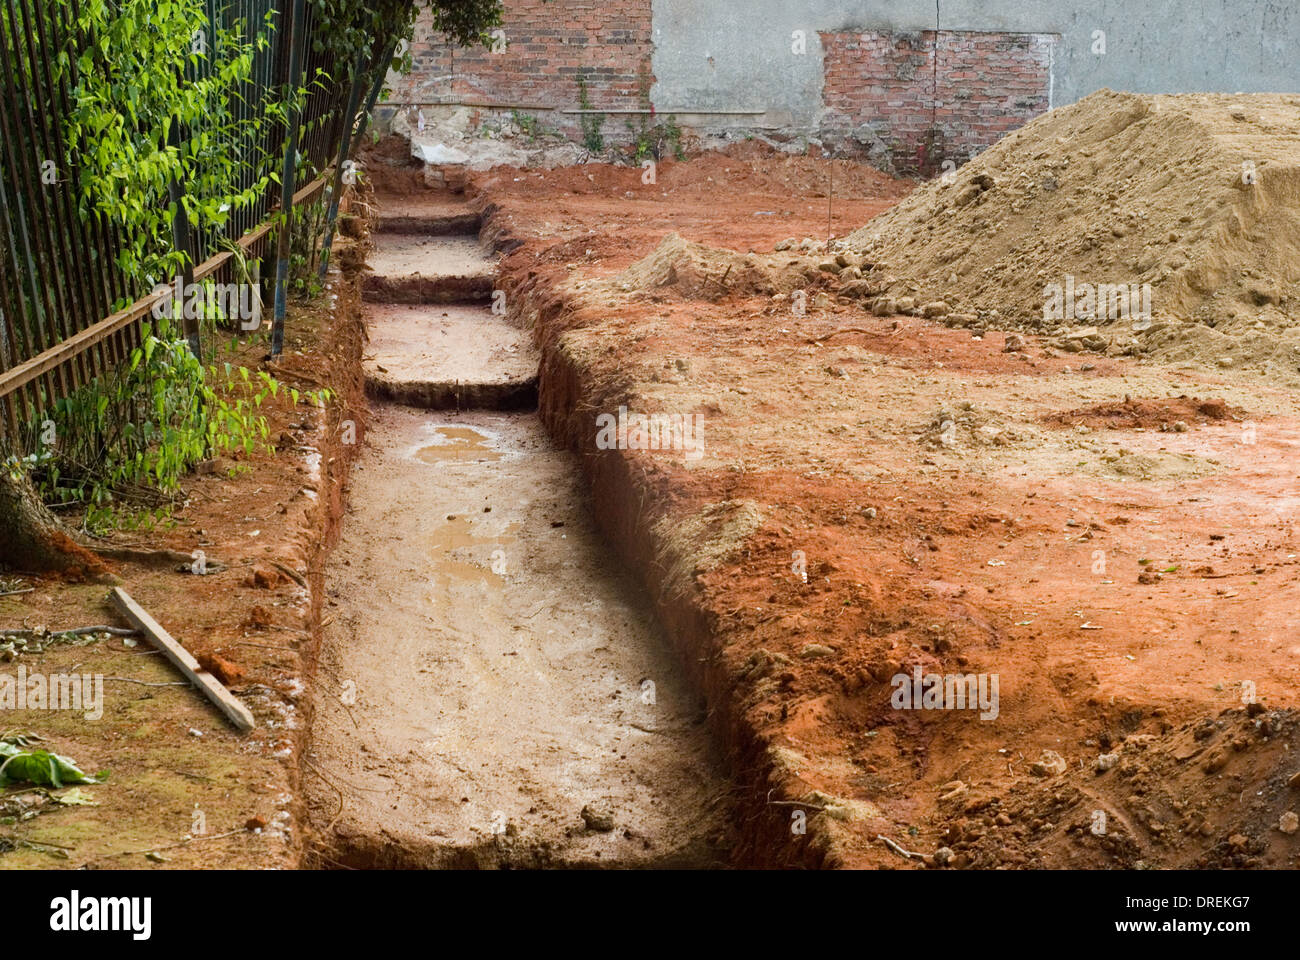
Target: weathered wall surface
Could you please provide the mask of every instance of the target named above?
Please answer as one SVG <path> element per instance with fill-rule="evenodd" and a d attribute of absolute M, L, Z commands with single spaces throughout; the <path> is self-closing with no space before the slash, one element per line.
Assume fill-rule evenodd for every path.
<path fill-rule="evenodd" d="M 1058 38 L 1049 34 L 1020 34 L 989 32 L 924 31 L 919 33 L 857 31 L 820 34 L 824 57 L 823 109 L 818 136 L 839 153 L 877 153 L 899 172 L 933 174 L 947 158 L 965 159 L 1047 109 L 1050 95 L 1052 48 Z"/>
<path fill-rule="evenodd" d="M 713 133 L 765 132 L 786 137 L 827 137 L 834 146 L 884 154 L 906 167 L 922 146 L 923 166 L 944 157 L 964 158 L 1047 107 L 1072 102 L 1102 87 L 1141 92 L 1300 91 L 1300 2 L 1286 0 L 937 0 L 715 0 L 506 0 L 504 42 L 497 50 L 450 50 L 423 24 L 414 49 L 415 72 L 396 84 L 392 102 L 404 104 L 469 103 L 535 113 L 545 124 L 573 133 L 578 129 L 582 77 L 589 106 L 625 112 L 606 118 L 612 140 L 648 105 L 698 131 Z"/>
<path fill-rule="evenodd" d="M 456 103 L 487 108 L 490 104 L 539 116 L 547 124 L 571 134 L 579 130 L 579 114 L 560 111 L 581 109 L 584 104 L 594 109 L 634 109 L 650 105 L 653 85 L 650 1 L 643 0 L 506 0 L 502 34 L 491 47 L 452 48 L 432 31 L 427 13 L 421 15 L 411 52 L 414 71 L 392 84 L 390 103 L 421 105 Z"/>
<path fill-rule="evenodd" d="M 1053 105 L 1072 102 L 1102 87 L 1148 93 L 1201 92 L 1284 92 L 1300 90 L 1300 4 L 1288 0 L 1002 0 L 938 0 L 939 30 L 1058 34 L 1062 37 L 1054 53 Z M 652 0 L 655 50 L 655 100 L 665 108 L 696 106 L 757 109 L 785 113 L 792 124 L 813 125 L 820 106 L 824 57 L 818 34 L 859 31 L 916 32 L 936 29 L 936 2 L 925 0 Z M 806 54 L 792 54 L 792 33 L 802 29 L 808 39 Z M 1094 53 L 1094 31 L 1105 32 L 1105 54 Z"/>

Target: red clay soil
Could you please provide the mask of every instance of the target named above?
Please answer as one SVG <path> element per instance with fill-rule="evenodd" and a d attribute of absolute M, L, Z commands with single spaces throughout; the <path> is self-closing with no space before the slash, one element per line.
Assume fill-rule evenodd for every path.
<path fill-rule="evenodd" d="M 905 196 L 912 186 L 859 163 L 780 154 L 757 142 L 747 142 L 681 162 L 665 159 L 654 170 L 655 183 L 644 183 L 647 172 L 638 167 L 591 164 L 542 171 L 499 168 L 473 177 L 469 192 L 479 197 L 487 219 L 484 238 L 508 248 L 516 237 L 535 231 L 549 236 L 548 260 L 567 253 L 567 262 L 619 269 L 641 256 L 666 233 L 673 229 L 689 240 L 740 250 L 768 250 L 779 240 L 809 236 L 825 241 L 828 231 L 842 237 Z M 587 236 L 600 242 L 586 245 Z"/>
<path fill-rule="evenodd" d="M 1180 397 L 1155 400 L 1127 397 L 1122 402 L 1100 404 L 1082 409 L 1053 413 L 1046 418 L 1046 422 L 1062 426 L 1085 426 L 1096 429 L 1177 429 L 1180 422 L 1185 425 L 1242 418 L 1240 411 L 1231 411 L 1222 400 L 1201 400 L 1195 397 Z"/>
<path fill-rule="evenodd" d="M 1297 399 L 1238 374 L 1170 367 L 1124 358 L 1059 355 L 1032 337 L 1021 350 L 998 333 L 976 336 L 911 316 L 870 316 L 852 296 L 812 298 L 803 316 L 782 295 L 691 299 L 672 288 L 631 289 L 608 278 L 655 249 L 666 233 L 744 253 L 789 237 L 825 236 L 825 163 L 747 151 L 661 166 L 655 187 L 640 186 L 640 171 L 591 165 L 546 173 L 498 169 L 472 178 L 469 189 L 487 215 L 484 234 L 509 250 L 499 282 L 542 346 L 541 413 L 554 438 L 582 453 L 597 516 L 610 540 L 647 583 L 750 799 L 739 863 L 846 867 L 997 866 L 1292 866 L 1298 861 L 1286 814 L 1295 810 L 1297 629 L 1296 453 L 1300 427 Z M 619 408 L 703 415 L 706 453 L 693 462 L 677 451 L 598 450 L 595 415 Z M 1001 691 L 996 720 L 969 710 L 895 710 L 892 677 L 923 672 L 997 675 Z M 844 232 L 900 197 L 908 187 L 836 161 L 835 178 L 857 192 L 834 205 L 833 232 Z M 683 535 L 704 516 L 734 541 L 676 579 Z"/>

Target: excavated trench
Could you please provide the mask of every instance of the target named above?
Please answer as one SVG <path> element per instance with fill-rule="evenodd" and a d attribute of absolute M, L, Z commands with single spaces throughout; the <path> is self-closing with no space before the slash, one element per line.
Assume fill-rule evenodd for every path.
<path fill-rule="evenodd" d="M 600 538 L 576 461 L 550 442 L 536 413 L 538 356 L 530 335 L 492 307 L 496 264 L 477 244 L 478 217 L 453 198 L 437 198 L 382 211 L 363 289 L 369 346 L 363 364 L 371 407 L 363 450 L 354 463 L 341 535 L 326 568 L 322 642 L 307 770 L 307 799 L 320 867 L 723 867 L 732 847 L 732 790 L 712 749 L 703 703 L 681 674 L 643 591 L 621 569 Z"/>

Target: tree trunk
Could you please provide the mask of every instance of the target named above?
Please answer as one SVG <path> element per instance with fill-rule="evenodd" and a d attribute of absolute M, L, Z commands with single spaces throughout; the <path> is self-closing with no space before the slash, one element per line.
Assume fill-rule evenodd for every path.
<path fill-rule="evenodd" d="M 11 569 L 34 573 L 52 572 L 75 576 L 103 577 L 110 572 L 92 552 L 74 541 L 44 504 L 30 482 L 24 479 L 15 482 L 6 470 L 0 470 L 0 562 Z"/>

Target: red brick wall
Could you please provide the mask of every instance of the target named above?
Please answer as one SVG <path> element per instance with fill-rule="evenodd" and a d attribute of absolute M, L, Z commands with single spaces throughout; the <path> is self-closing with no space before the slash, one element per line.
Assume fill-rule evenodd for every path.
<path fill-rule="evenodd" d="M 395 90 L 389 102 L 531 104 L 574 109 L 580 107 L 579 77 L 585 77 L 591 107 L 637 109 L 646 105 L 652 82 L 651 0 L 507 0 L 504 17 L 505 50 L 495 54 L 485 47 L 452 48 L 433 32 L 427 12 L 421 15 L 412 49 L 414 69 Z M 544 114 L 545 122 L 573 130 L 579 125 L 576 115 Z M 607 121 L 605 132 L 612 139 L 624 125 Z"/>
<path fill-rule="evenodd" d="M 1048 108 L 1052 35 L 1008 33 L 940 31 L 936 46 L 934 33 L 824 32 L 821 36 L 825 53 L 824 130 L 833 139 L 868 124 L 883 141 L 899 172 L 938 173 L 945 158 L 960 163 Z"/>

